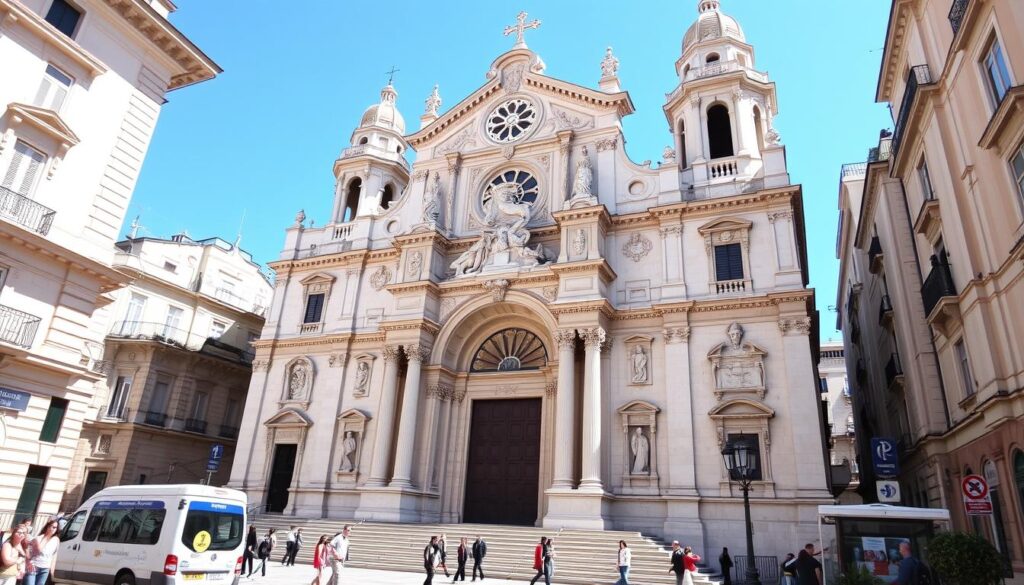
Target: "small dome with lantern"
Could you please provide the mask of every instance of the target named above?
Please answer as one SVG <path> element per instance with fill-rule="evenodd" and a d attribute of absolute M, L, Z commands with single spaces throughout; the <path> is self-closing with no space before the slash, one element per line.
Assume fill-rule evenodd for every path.
<path fill-rule="evenodd" d="M 682 46 L 682 53 L 686 54 L 691 47 L 700 42 L 728 37 L 745 43 L 745 36 L 738 22 L 733 18 L 721 12 L 719 0 L 700 0 L 698 7 L 699 16 L 685 33 Z"/>
<path fill-rule="evenodd" d="M 376 127 L 391 130 L 401 135 L 405 134 L 405 122 L 396 105 L 397 92 L 390 83 L 381 90 L 381 98 L 379 103 L 372 105 L 365 110 L 360 123 L 360 128 Z"/>

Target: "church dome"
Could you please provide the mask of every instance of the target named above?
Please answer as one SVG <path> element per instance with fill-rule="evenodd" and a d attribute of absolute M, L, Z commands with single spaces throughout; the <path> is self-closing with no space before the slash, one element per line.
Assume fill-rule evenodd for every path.
<path fill-rule="evenodd" d="M 397 93 L 391 84 L 382 89 L 380 103 L 372 105 L 365 110 L 360 123 L 360 128 L 376 127 L 391 130 L 400 134 L 405 134 L 405 122 L 396 105 Z"/>
<path fill-rule="evenodd" d="M 684 54 L 694 45 L 699 42 L 722 38 L 731 38 L 745 43 L 745 36 L 738 22 L 733 18 L 720 11 L 719 0 L 700 0 L 698 7 L 699 15 L 697 21 L 693 23 L 684 35 L 682 50 Z"/>

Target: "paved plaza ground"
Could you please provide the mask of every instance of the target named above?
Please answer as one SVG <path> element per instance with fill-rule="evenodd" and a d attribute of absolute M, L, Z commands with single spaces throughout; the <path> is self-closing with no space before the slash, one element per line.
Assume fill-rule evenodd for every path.
<path fill-rule="evenodd" d="M 351 568 L 345 568 L 341 574 L 340 584 L 407 585 L 422 584 L 425 578 L 425 573 L 414 573 Z M 255 574 L 251 579 L 241 578 L 240 585 L 298 585 L 311 583 L 315 570 L 310 565 L 297 565 L 283 568 L 277 561 L 267 564 L 267 574 L 265 578 Z M 482 582 L 506 585 L 528 585 L 530 575 L 524 580 L 487 579 Z M 434 577 L 434 584 L 439 585 L 452 582 L 442 574 Z M 330 577 L 330 570 L 326 570 L 320 585 L 327 585 Z M 613 583 L 615 577 L 600 582 Z M 471 578 L 467 576 L 466 583 L 469 583 Z"/>

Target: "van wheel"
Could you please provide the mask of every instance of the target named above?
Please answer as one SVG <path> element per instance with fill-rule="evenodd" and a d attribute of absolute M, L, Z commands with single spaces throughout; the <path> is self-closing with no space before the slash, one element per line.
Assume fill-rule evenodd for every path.
<path fill-rule="evenodd" d="M 132 573 L 128 572 L 125 572 L 117 576 L 115 580 L 114 585 L 135 585 L 136 583 L 135 579 Z"/>

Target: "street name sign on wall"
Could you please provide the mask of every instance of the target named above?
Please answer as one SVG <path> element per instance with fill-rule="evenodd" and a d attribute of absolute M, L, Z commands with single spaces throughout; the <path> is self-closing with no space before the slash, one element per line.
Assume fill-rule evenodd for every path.
<path fill-rule="evenodd" d="M 962 481 L 962 488 L 964 505 L 966 514 L 971 516 L 976 515 L 991 515 L 993 511 L 991 496 L 987 482 L 982 476 L 976 475 L 967 475 Z"/>
<path fill-rule="evenodd" d="M 898 476 L 900 471 L 898 456 L 898 448 L 896 442 L 892 439 L 875 437 L 871 439 L 871 453 L 873 466 L 876 476 L 883 478 L 893 478 Z"/>
<path fill-rule="evenodd" d="M 0 408 L 22 412 L 26 411 L 31 397 L 30 393 L 4 387 L 0 387 Z"/>

